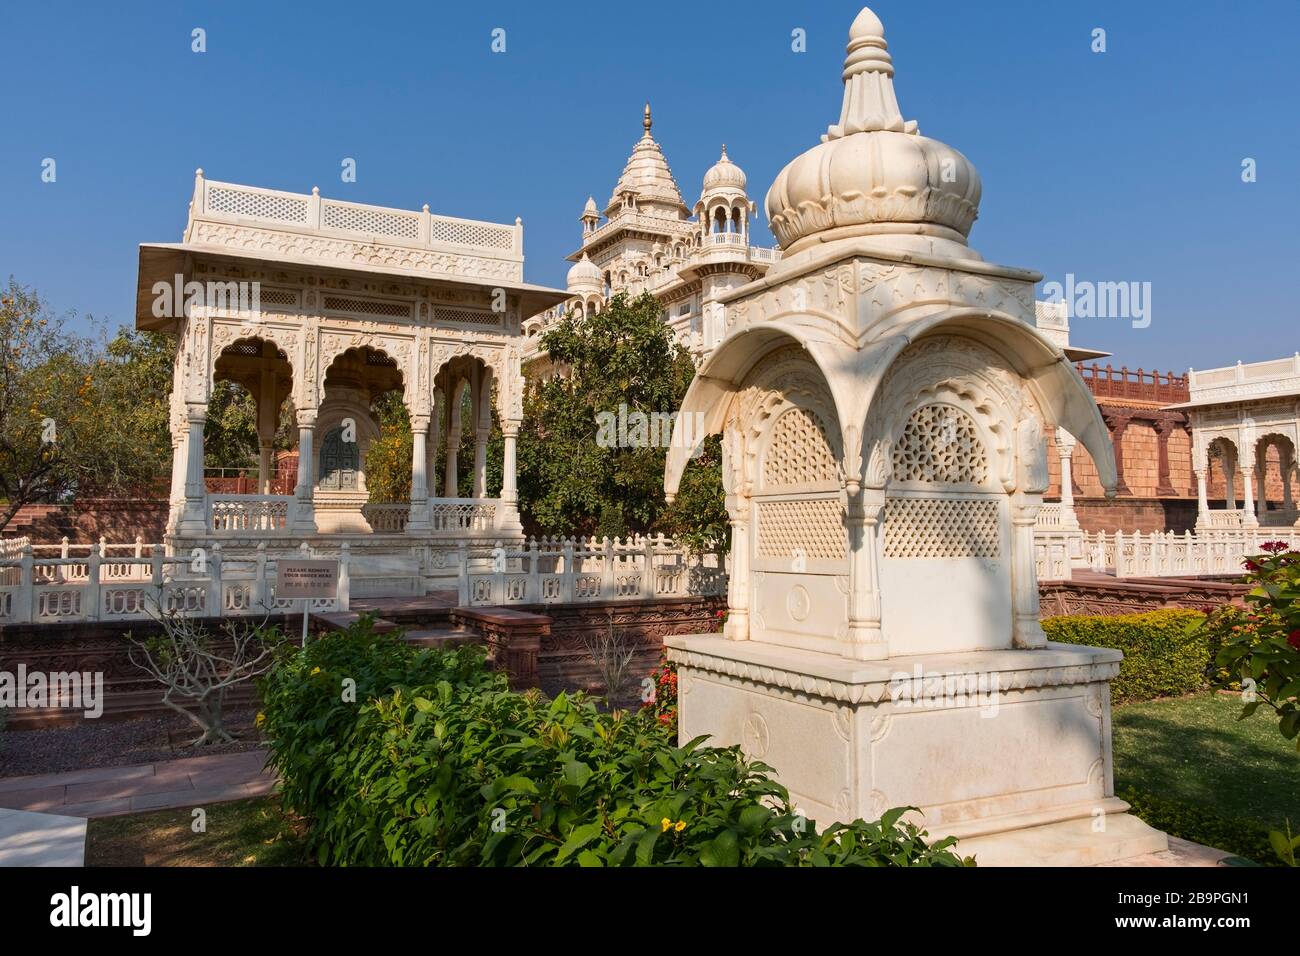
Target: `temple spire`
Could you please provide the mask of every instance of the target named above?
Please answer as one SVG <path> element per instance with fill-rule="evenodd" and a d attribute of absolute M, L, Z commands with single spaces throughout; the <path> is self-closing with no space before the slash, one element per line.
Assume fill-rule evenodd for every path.
<path fill-rule="evenodd" d="M 649 136 L 652 125 L 651 108 L 649 102 L 647 101 L 644 108 L 643 127 L 645 131 L 645 135 Z"/>

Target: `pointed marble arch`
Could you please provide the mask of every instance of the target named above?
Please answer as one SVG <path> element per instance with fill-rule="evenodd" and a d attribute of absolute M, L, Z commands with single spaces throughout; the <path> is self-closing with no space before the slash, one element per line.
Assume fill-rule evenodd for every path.
<path fill-rule="evenodd" d="M 342 355 L 350 350 L 367 348 L 385 355 L 395 362 L 402 379 L 403 400 L 409 413 L 416 413 L 419 376 L 416 366 L 416 348 L 414 340 L 406 337 L 365 332 L 321 331 L 315 364 L 320 374 L 313 376 L 316 394 L 304 396 L 312 407 L 317 406 L 324 397 L 324 382 L 331 365 Z"/>
<path fill-rule="evenodd" d="M 496 410 L 503 424 L 509 422 L 517 424 L 522 418 L 523 379 L 522 370 L 522 350 L 519 346 L 491 347 L 465 344 L 435 343 L 432 350 L 427 380 L 431 391 L 436 387 L 439 377 L 447 366 L 458 359 L 466 358 L 478 361 L 484 368 L 485 395 L 491 396 L 492 385 L 496 386 Z"/>
<path fill-rule="evenodd" d="M 291 369 L 292 390 L 291 395 L 296 405 L 300 405 L 300 391 L 304 378 L 301 357 L 301 336 L 297 329 L 273 326 L 267 323 L 234 323 L 217 321 L 213 323 L 210 346 L 206 358 L 206 379 L 201 384 L 201 393 L 205 402 L 210 398 L 216 379 L 216 365 L 227 349 L 243 341 L 260 340 L 272 344 L 283 354 Z"/>
<path fill-rule="evenodd" d="M 1117 475 L 1111 438 L 1093 396 L 1062 351 L 1035 329 L 1005 313 L 959 307 L 913 322 L 906 330 L 851 351 L 835 331 L 807 317 L 789 316 L 746 326 L 724 339 L 701 367 L 684 398 L 667 458 L 664 488 L 669 500 L 676 495 L 684 469 L 699 441 L 722 430 L 731 396 L 755 364 L 778 345 L 792 340 L 803 347 L 821 371 L 833 396 L 846 475 L 853 485 L 863 480 L 866 470 L 862 442 L 869 413 L 885 374 L 904 349 L 923 337 L 940 333 L 966 334 L 998 353 L 1024 380 L 1051 425 L 1065 428 L 1091 453 L 1101 483 L 1109 498 L 1115 494 Z M 688 436 L 696 445 L 687 448 Z"/>
<path fill-rule="evenodd" d="M 833 445 L 844 450 L 846 460 L 856 452 L 856 445 L 851 448 L 843 424 L 853 409 L 843 401 L 851 392 L 856 369 L 844 362 L 845 349 L 842 341 L 818 325 L 801 323 L 792 318 L 783 318 L 744 328 L 723 340 L 701 366 L 684 397 L 667 456 L 664 486 L 669 501 L 675 496 L 686 466 L 706 436 L 721 433 L 734 395 L 739 391 L 741 384 L 759 361 L 783 345 L 795 344 L 803 348 L 821 372 L 832 397 L 837 421 L 823 423 L 834 430 Z"/>

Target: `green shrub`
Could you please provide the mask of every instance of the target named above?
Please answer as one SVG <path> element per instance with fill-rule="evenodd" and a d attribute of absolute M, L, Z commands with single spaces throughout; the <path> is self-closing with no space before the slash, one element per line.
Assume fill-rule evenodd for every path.
<path fill-rule="evenodd" d="M 311 641 L 306 649 L 287 652 L 260 684 L 263 709 L 255 721 L 266 737 L 276 743 L 272 760 L 280 771 L 281 791 L 287 805 L 308 817 L 314 804 L 328 805 L 337 797 L 331 790 L 336 761 L 347 759 L 347 740 L 356 723 L 359 706 L 374 697 L 389 695 L 402 686 L 422 686 L 444 680 L 468 687 L 494 687 L 494 677 L 484 669 L 482 648 L 470 647 L 439 653 L 413 648 L 393 636 L 374 633 L 369 617 L 363 617 L 359 624 L 342 633 Z"/>
<path fill-rule="evenodd" d="M 1288 740 L 1295 740 L 1300 751 L 1300 552 L 1290 550 L 1286 542 L 1263 543 L 1264 552 L 1243 562 L 1251 589 L 1245 598 L 1247 608 L 1224 606 L 1205 619 L 1203 634 L 1216 643 L 1216 663 L 1233 682 L 1247 682 L 1242 718 L 1249 717 L 1262 705 L 1276 714 L 1280 733 Z"/>
<path fill-rule="evenodd" d="M 1110 683 L 1114 703 L 1142 701 L 1165 696 L 1178 696 L 1198 690 L 1206 684 L 1208 670 L 1212 665 L 1209 645 L 1203 636 L 1191 633 L 1205 616 L 1194 610 L 1164 610 L 1139 614 L 1114 616 L 1067 616 L 1044 619 L 1042 623 L 1049 641 L 1119 649 L 1125 654 L 1118 677 Z"/>
<path fill-rule="evenodd" d="M 1223 816 L 1208 806 L 1171 800 L 1146 792 L 1127 789 L 1117 795 L 1131 805 L 1135 814 L 1148 824 L 1170 835 L 1231 853 L 1262 865 L 1279 865 L 1270 843 L 1269 827 L 1253 820 Z"/>
<path fill-rule="evenodd" d="M 604 713 L 582 696 L 546 699 L 538 692 L 510 693 L 502 676 L 487 673 L 473 648 L 455 652 L 419 651 L 364 627 L 318 640 L 280 663 L 265 683 L 262 725 L 268 737 L 287 807 L 308 820 L 310 845 L 320 863 L 338 865 L 707 865 L 959 866 L 948 839 L 927 847 L 923 832 L 899 819 L 906 810 L 892 810 L 878 823 L 837 824 L 821 832 L 794 811 L 784 788 L 771 779 L 767 766 L 746 761 L 737 748 L 709 748 L 700 740 L 677 748 L 668 729 L 650 713 Z M 339 691 L 345 676 L 357 680 L 356 704 L 344 701 Z"/>

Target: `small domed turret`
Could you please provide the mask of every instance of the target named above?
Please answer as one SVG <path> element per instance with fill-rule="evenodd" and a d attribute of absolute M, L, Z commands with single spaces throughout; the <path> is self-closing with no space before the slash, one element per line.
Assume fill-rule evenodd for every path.
<path fill-rule="evenodd" d="M 747 183 L 747 178 L 743 170 L 728 158 L 725 144 L 723 144 L 720 159 L 706 173 L 703 180 L 704 196 L 712 192 L 725 189 L 736 190 L 744 194 Z"/>
<path fill-rule="evenodd" d="M 582 259 L 573 265 L 568 272 L 566 282 L 568 292 L 599 291 L 603 286 L 603 277 L 600 269 L 589 259 L 588 255 L 584 252 Z"/>

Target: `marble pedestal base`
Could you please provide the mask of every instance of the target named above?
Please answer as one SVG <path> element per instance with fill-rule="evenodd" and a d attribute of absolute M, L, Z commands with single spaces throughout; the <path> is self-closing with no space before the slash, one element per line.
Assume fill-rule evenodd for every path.
<path fill-rule="evenodd" d="M 934 838 L 958 836 L 958 851 L 988 865 L 1072 865 L 1107 862 L 1167 848 L 1166 836 L 1127 814 L 1128 805 L 1113 796 L 1109 680 L 1119 672 L 1120 651 L 1059 644 L 1036 650 L 1002 650 L 913 656 L 866 662 L 768 644 L 700 635 L 665 638 L 669 656 L 679 667 L 679 737 L 683 742 L 705 734 L 718 746 L 740 745 L 747 756 L 772 766 L 799 810 L 822 826 L 836 821 L 875 820 L 891 807 L 917 806 L 911 818 Z"/>

